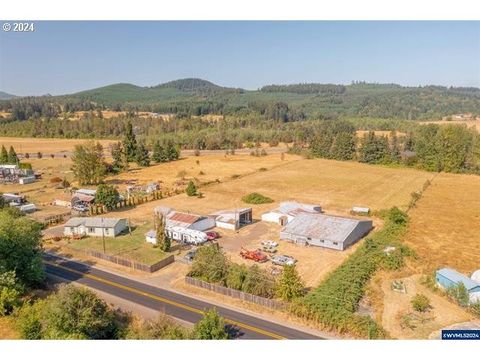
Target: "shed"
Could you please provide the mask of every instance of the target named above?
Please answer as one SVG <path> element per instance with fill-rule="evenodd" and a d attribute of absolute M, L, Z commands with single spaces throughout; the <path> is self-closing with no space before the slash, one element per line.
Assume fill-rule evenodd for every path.
<path fill-rule="evenodd" d="M 319 214 L 303 213 L 297 216 L 282 229 L 280 233 L 280 238 L 284 240 L 290 241 L 298 244 L 319 246 L 339 250 L 344 250 L 349 246 L 355 243 L 371 231 L 373 224 L 371 220 L 361 220 L 350 218 Z"/>
<path fill-rule="evenodd" d="M 123 218 L 114 218 L 92 217 L 71 217 L 64 225 L 64 235 L 70 236 L 71 235 L 84 235 L 97 237 L 101 236 L 114 237 L 127 229 L 127 220 Z"/>
<path fill-rule="evenodd" d="M 353 206 L 351 210 L 352 213 L 354 214 L 369 215 L 370 213 L 370 208 L 366 207 L 358 206 Z"/>
<path fill-rule="evenodd" d="M 36 181 L 36 177 L 34 175 L 30 176 L 20 177 L 18 180 L 19 184 L 27 184 L 34 183 Z"/>
<path fill-rule="evenodd" d="M 322 212 L 320 205 L 300 203 L 293 201 L 288 201 L 286 202 L 281 202 L 278 208 L 272 210 L 261 215 L 262 221 L 273 222 L 279 224 L 283 226 L 291 221 L 298 215 L 302 213 L 307 213 L 318 214 Z"/>
<path fill-rule="evenodd" d="M 145 238 L 146 242 L 153 244 L 157 244 L 156 231 L 154 229 L 150 229 L 145 235 Z"/>
<path fill-rule="evenodd" d="M 226 229 L 235 230 L 252 222 L 252 208 L 236 208 L 238 209 L 224 210 L 213 213 L 209 216 L 215 220 L 215 226 Z"/>
<path fill-rule="evenodd" d="M 10 193 L 6 193 L 2 194 L 2 196 L 3 199 L 6 203 L 16 205 L 21 205 L 25 200 L 24 196 Z"/>
<path fill-rule="evenodd" d="M 436 271 L 436 280 L 437 284 L 443 288 L 448 290 L 450 288 L 457 286 L 461 283 L 464 285 L 469 295 L 470 303 L 480 302 L 480 283 L 452 269 L 447 268 L 443 268 Z"/>
<path fill-rule="evenodd" d="M 84 195 L 91 196 L 95 197 L 96 193 L 96 190 L 88 189 L 77 189 L 74 195 Z"/>
<path fill-rule="evenodd" d="M 68 207 L 70 208 L 72 204 L 72 196 L 67 194 L 62 194 L 58 196 L 57 197 L 53 202 L 52 204 L 58 206 Z"/>
<path fill-rule="evenodd" d="M 18 209 L 23 213 L 31 213 L 36 211 L 37 209 L 35 205 L 36 204 L 30 203 L 28 204 L 26 204 L 18 206 Z"/>

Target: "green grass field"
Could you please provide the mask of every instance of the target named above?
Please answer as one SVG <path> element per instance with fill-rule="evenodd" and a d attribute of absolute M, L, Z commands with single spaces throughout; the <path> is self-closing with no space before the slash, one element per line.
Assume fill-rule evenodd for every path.
<path fill-rule="evenodd" d="M 145 242 L 145 233 L 152 228 L 151 223 L 136 227 L 133 231 L 131 235 L 127 233 L 113 238 L 105 237 L 105 249 L 106 253 L 149 265 L 153 264 L 165 258 L 168 254 L 155 247 L 154 249 L 153 245 Z M 89 249 L 103 252 L 103 242 L 101 237 L 88 237 L 74 241 L 68 245 L 75 250 L 87 250 Z"/>

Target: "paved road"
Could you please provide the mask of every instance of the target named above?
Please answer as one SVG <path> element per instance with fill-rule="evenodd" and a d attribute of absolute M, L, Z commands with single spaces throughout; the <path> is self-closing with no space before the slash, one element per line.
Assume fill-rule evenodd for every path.
<path fill-rule="evenodd" d="M 149 285 L 97 269 L 82 263 L 63 259 L 47 253 L 44 258 L 46 267 L 47 275 L 53 275 L 57 278 L 61 278 L 68 282 L 77 282 L 98 290 L 149 308 L 161 311 L 176 318 L 192 323 L 197 322 L 202 316 L 204 310 L 214 306 L 210 303 L 170 291 Z M 228 331 L 235 337 L 241 339 L 319 339 L 317 336 L 259 318 L 226 308 L 216 306 L 217 310 L 225 319 Z"/>

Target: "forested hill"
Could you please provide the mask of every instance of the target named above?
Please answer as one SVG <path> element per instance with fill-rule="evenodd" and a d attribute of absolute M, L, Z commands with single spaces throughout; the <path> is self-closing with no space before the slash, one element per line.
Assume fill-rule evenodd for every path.
<path fill-rule="evenodd" d="M 62 96 L 19 98 L 0 101 L 0 110 L 11 112 L 13 121 L 44 117 L 51 118 L 66 112 L 81 110 L 98 110 L 103 109 L 151 111 L 157 113 L 172 113 L 182 116 L 210 114 L 220 114 L 238 117 L 255 116 L 272 120 L 293 121 L 307 119 L 323 119 L 343 117 L 366 117 L 404 119 L 435 119 L 458 113 L 467 113 L 480 114 L 480 88 L 460 88 L 436 86 L 406 87 L 395 84 L 376 84 L 361 82 L 355 82 L 349 85 L 323 84 L 311 83 L 284 85 L 267 85 L 255 91 L 220 86 L 202 79 L 191 78 L 173 81 L 150 87 L 142 87 L 130 84 L 116 84 Z"/>
<path fill-rule="evenodd" d="M 0 100 L 7 100 L 12 99 L 17 97 L 17 96 L 4 92 L 0 91 Z"/>

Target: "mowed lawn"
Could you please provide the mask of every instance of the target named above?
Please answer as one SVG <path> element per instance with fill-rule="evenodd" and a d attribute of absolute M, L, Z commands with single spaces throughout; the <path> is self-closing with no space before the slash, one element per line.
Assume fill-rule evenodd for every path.
<path fill-rule="evenodd" d="M 154 207 L 160 205 L 169 206 L 179 210 L 194 212 L 205 215 L 218 210 L 239 207 L 250 206 L 240 201 L 243 195 L 253 192 L 258 192 L 275 200 L 274 204 L 253 205 L 254 218 L 258 219 L 262 213 L 277 206 L 279 202 L 289 200 L 318 204 L 328 213 L 347 215 L 353 205 L 369 206 L 372 210 L 377 210 L 397 206 L 405 210 L 410 200 L 411 193 L 421 189 L 425 182 L 433 177 L 433 173 L 404 168 L 391 168 L 379 166 L 374 166 L 353 162 L 345 162 L 321 159 L 303 160 L 281 163 L 266 171 L 260 171 L 235 179 L 230 179 L 217 184 L 201 187 L 204 198 L 189 197 L 184 194 L 140 205 L 131 210 L 115 212 L 111 216 L 120 216 L 129 217 L 133 220 L 141 221 L 147 216 L 151 216 Z M 202 161 L 208 161 L 207 157 Z"/>
<path fill-rule="evenodd" d="M 410 211 L 411 221 L 405 242 L 421 257 L 418 265 L 422 271 L 432 271 L 441 267 L 451 267 L 468 275 L 475 270 L 480 269 L 480 176 L 472 175 L 446 174 L 441 173 L 432 181 L 432 185 L 428 188 L 415 208 Z"/>
<path fill-rule="evenodd" d="M 105 249 L 106 253 L 149 265 L 158 262 L 168 255 L 158 248 L 154 248 L 152 244 L 146 243 L 145 238 L 145 233 L 153 227 L 149 224 L 144 224 L 133 229 L 131 235 L 127 233 L 113 238 L 105 237 Z M 82 239 L 72 241 L 68 246 L 75 250 L 86 250 L 90 249 L 103 252 L 103 242 L 101 237 L 87 237 Z"/>

